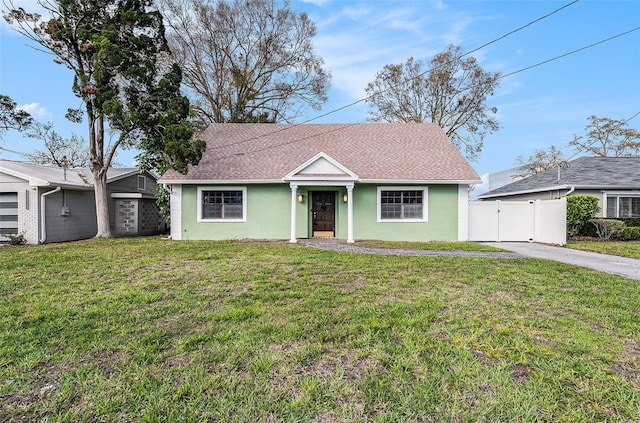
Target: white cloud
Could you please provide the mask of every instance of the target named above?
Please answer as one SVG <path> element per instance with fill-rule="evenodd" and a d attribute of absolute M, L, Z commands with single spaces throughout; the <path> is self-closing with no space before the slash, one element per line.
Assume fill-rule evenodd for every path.
<path fill-rule="evenodd" d="M 318 6 L 322 6 L 326 4 L 329 0 L 300 0 L 301 2 L 306 3 L 313 4 Z"/>
<path fill-rule="evenodd" d="M 331 3 L 335 8 L 329 16 L 317 21 L 319 32 L 314 41 L 318 55 L 324 59 L 327 68 L 333 75 L 332 86 L 354 100 L 365 97 L 365 87 L 385 65 L 403 63 L 411 56 L 427 61 L 436 54 L 446 49 L 449 44 L 457 44 L 464 38 L 463 34 L 479 17 L 448 10 L 440 2 L 430 3 L 417 2 L 411 3 L 389 3 L 375 3 L 376 7 L 372 7 L 372 3 L 349 3 L 341 7 L 339 2 Z"/>
<path fill-rule="evenodd" d="M 20 109 L 25 111 L 37 119 L 40 118 L 51 119 L 51 113 L 43 106 L 38 103 L 29 103 L 18 107 Z"/>

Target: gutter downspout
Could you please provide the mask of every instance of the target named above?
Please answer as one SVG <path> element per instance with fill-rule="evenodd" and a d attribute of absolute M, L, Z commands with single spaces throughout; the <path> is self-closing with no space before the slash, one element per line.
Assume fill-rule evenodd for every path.
<path fill-rule="evenodd" d="M 46 241 L 46 218 L 45 197 L 51 194 L 61 191 L 61 187 L 59 186 L 54 189 L 54 190 L 41 194 L 41 237 L 39 243 L 43 245 Z"/>
<path fill-rule="evenodd" d="M 566 197 L 570 194 L 575 191 L 575 186 L 571 186 L 571 187 L 568 192 L 564 194 L 564 197 Z"/>

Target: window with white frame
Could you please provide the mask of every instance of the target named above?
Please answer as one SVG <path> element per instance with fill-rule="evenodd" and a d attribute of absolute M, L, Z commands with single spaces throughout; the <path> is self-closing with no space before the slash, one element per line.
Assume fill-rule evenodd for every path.
<path fill-rule="evenodd" d="M 242 222 L 246 221 L 246 187 L 224 187 L 216 188 L 200 187 L 198 190 L 198 221 L 207 221 Z"/>
<path fill-rule="evenodd" d="M 139 190 L 146 190 L 146 176 L 144 175 L 138 175 L 137 182 L 138 187 L 136 188 Z"/>
<path fill-rule="evenodd" d="M 620 217 L 640 217 L 640 193 L 637 195 L 613 194 L 607 193 L 607 212 L 606 216 L 611 218 Z"/>
<path fill-rule="evenodd" d="M 399 221 L 406 222 L 418 222 L 427 221 L 427 187 L 378 187 L 378 221 L 383 222 Z"/>

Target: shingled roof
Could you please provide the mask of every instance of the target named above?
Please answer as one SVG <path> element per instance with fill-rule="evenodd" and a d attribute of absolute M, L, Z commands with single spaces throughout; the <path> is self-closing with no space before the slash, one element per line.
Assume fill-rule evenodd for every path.
<path fill-rule="evenodd" d="M 482 199 L 516 194 L 537 192 L 574 187 L 578 189 L 640 189 L 640 158 L 634 157 L 581 157 L 569 162 L 559 170 L 555 168 L 547 170 L 488 192 L 478 197 Z"/>
<path fill-rule="evenodd" d="M 170 170 L 161 178 L 161 182 L 194 183 L 232 181 L 259 182 L 263 181 L 282 182 L 287 174 L 320 153 L 327 155 L 356 175 L 359 182 L 376 181 L 416 181 L 438 183 L 480 183 L 480 178 L 440 128 L 434 124 L 402 124 L 368 123 L 359 124 L 211 124 L 200 137 L 207 142 L 207 148 L 198 166 L 190 166 L 186 175 Z"/>
<path fill-rule="evenodd" d="M 92 190 L 94 182 L 91 171 L 87 168 L 68 168 L 65 173 L 63 168 L 6 160 L 0 160 L 0 171 L 28 181 L 30 186 L 61 186 L 70 189 L 87 189 Z M 107 173 L 107 183 L 123 178 L 140 173 L 139 169 L 133 168 L 110 168 Z"/>

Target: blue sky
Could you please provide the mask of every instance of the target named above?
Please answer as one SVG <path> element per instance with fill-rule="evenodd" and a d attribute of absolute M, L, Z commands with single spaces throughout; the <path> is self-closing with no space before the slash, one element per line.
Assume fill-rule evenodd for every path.
<path fill-rule="evenodd" d="M 482 1 L 478 0 L 434 1 L 403 0 L 397 1 L 307 0 L 291 2 L 293 10 L 307 12 L 318 28 L 315 47 L 333 78 L 328 102 L 320 112 L 309 110 L 306 119 L 312 119 L 365 97 L 365 87 L 386 64 L 403 63 L 411 56 L 427 61 L 451 44 L 460 45 L 468 52 L 557 9 L 571 1 Z M 590 115 L 626 120 L 640 111 L 640 29 L 627 35 L 557 60 L 504 78 L 489 104 L 498 108 L 498 118 L 502 129 L 486 138 L 481 156 L 472 165 L 478 174 L 482 175 L 512 167 L 520 154 L 527 158 L 536 150 L 556 144 L 570 157 L 575 152 L 565 146 L 576 134 L 581 135 Z M 507 74 L 589 45 L 640 26 L 640 0 L 582 0 L 577 3 L 473 54 L 485 70 Z M 81 101 L 71 93 L 72 73 L 63 66 L 54 64 L 51 56 L 28 47 L 28 40 L 11 31 L 4 22 L 0 26 L 0 92 L 10 96 L 39 120 L 53 122 L 56 130 L 67 137 L 73 132 L 86 138 L 86 126 L 65 121 L 64 115 L 68 107 L 78 107 Z M 319 123 L 365 122 L 367 105 L 361 103 L 313 121 Z M 1 147 L 27 153 L 42 146 L 39 141 L 26 139 L 14 132 L 5 134 Z M 133 164 L 134 152 L 122 151 L 118 160 L 126 166 Z M 33 10 L 34 0 L 16 0 L 15 4 Z M 0 157 L 19 160 L 20 156 L 2 150 Z M 629 127 L 640 128 L 640 115 L 629 122 Z"/>

